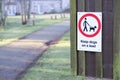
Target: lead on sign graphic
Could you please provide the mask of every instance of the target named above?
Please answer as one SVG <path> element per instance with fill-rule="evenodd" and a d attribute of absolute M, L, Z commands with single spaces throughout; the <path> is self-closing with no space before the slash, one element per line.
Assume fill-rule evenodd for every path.
<path fill-rule="evenodd" d="M 78 12 L 77 15 L 77 50 L 84 51 L 100 52 L 102 52 L 102 13 L 100 12 Z"/>

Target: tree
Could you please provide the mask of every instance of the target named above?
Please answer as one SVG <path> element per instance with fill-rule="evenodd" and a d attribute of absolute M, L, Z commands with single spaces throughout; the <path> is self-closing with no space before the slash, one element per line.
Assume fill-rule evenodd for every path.
<path fill-rule="evenodd" d="M 0 26 L 2 23 L 1 19 L 2 11 L 2 0 L 0 0 Z"/>
<path fill-rule="evenodd" d="M 26 4 L 26 0 L 21 0 L 21 10 L 22 22 L 23 25 L 27 24 L 26 13 L 27 12 L 26 7 L 27 9 Z"/>
<path fill-rule="evenodd" d="M 0 25 L 6 26 L 5 25 L 6 19 L 7 18 L 7 14 L 5 10 L 5 0 L 0 0 Z"/>
<path fill-rule="evenodd" d="M 28 6 L 27 17 L 28 21 L 30 19 L 31 9 L 31 0 L 28 1 Z"/>
<path fill-rule="evenodd" d="M 31 11 L 31 0 L 27 0 L 21 0 L 21 11 L 22 19 L 22 23 L 23 25 L 27 24 L 28 20 L 29 22 Z M 27 2 L 27 1 L 28 1 L 28 5 Z"/>

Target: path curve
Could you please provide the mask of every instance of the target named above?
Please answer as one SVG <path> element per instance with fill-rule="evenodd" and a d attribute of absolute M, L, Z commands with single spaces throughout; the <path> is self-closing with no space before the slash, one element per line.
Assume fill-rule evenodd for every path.
<path fill-rule="evenodd" d="M 25 72 L 28 67 L 32 64 L 42 55 L 44 51 L 48 49 L 50 44 L 53 43 L 54 43 L 60 39 L 67 31 L 69 31 L 70 28 L 69 21 L 65 21 L 65 22 L 58 23 L 53 25 L 47 26 L 29 35 L 22 38 L 7 45 L 2 47 L 0 47 L 0 80 L 17 80 L 18 77 L 24 72 Z"/>

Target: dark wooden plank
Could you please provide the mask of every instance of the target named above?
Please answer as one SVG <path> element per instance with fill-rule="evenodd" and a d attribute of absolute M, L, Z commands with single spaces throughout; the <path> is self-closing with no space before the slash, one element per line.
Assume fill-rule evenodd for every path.
<path fill-rule="evenodd" d="M 85 63 L 84 54 L 85 56 L 84 52 L 80 51 L 79 51 L 77 53 L 77 75 L 84 75 L 84 61 Z M 85 11 L 84 8 L 85 10 L 84 4 L 84 0 L 77 0 L 77 12 L 84 12 Z M 77 24 L 76 25 L 77 27 Z"/>
<path fill-rule="evenodd" d="M 102 1 L 103 7 L 102 9 L 103 13 L 103 51 L 102 56 L 103 54 L 102 58 L 103 56 L 103 77 L 106 78 L 113 78 L 113 31 L 114 21 L 113 6 L 113 0 L 102 0 L 103 2 Z"/>
<path fill-rule="evenodd" d="M 101 78 L 102 76 L 102 53 L 96 53 L 96 77 L 97 77 Z M 98 12 L 102 12 L 102 0 L 95 0 L 95 11 Z"/>
<path fill-rule="evenodd" d="M 96 53 L 94 52 L 85 52 L 85 61 L 86 67 L 85 68 L 86 72 L 85 70 L 85 75 L 88 76 L 95 77 L 96 75 Z M 85 11 L 88 12 L 95 12 L 95 0 L 85 0 Z"/>
<path fill-rule="evenodd" d="M 85 71 L 86 69 L 85 75 L 87 76 L 96 77 L 96 60 L 95 53 L 93 52 L 86 52 L 85 57 L 85 66 L 86 64 Z"/>

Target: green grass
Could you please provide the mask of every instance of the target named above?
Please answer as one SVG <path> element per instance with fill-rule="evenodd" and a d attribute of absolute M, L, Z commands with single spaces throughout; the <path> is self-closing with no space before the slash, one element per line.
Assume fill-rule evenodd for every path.
<path fill-rule="evenodd" d="M 70 61 L 70 38 L 69 40 L 70 36 L 70 33 L 68 33 L 56 44 L 51 46 L 49 50 L 44 53 L 43 55 L 36 63 L 32 68 L 30 68 L 21 80 L 83 80 L 82 77 L 75 76 L 71 74 Z"/>
<path fill-rule="evenodd" d="M 120 80 L 120 52 L 119 54 L 115 54 L 114 59 L 114 80 Z"/>
<path fill-rule="evenodd" d="M 12 41 L 16 40 L 20 38 L 33 32 L 40 29 L 41 28 L 45 27 L 45 26 L 54 24 L 60 22 L 67 20 L 69 20 L 69 19 L 68 15 L 67 17 L 62 19 L 60 18 L 59 18 L 56 20 L 51 20 L 50 17 L 52 15 L 38 15 L 37 14 L 36 19 L 38 19 L 40 20 L 36 22 L 34 27 L 31 22 L 29 25 L 22 25 L 21 22 L 21 16 L 9 16 L 7 19 L 6 26 L 2 27 L 4 26 L 0 26 L 0 46 L 4 45 L 11 42 Z M 57 15 L 59 16 L 58 13 Z"/>

